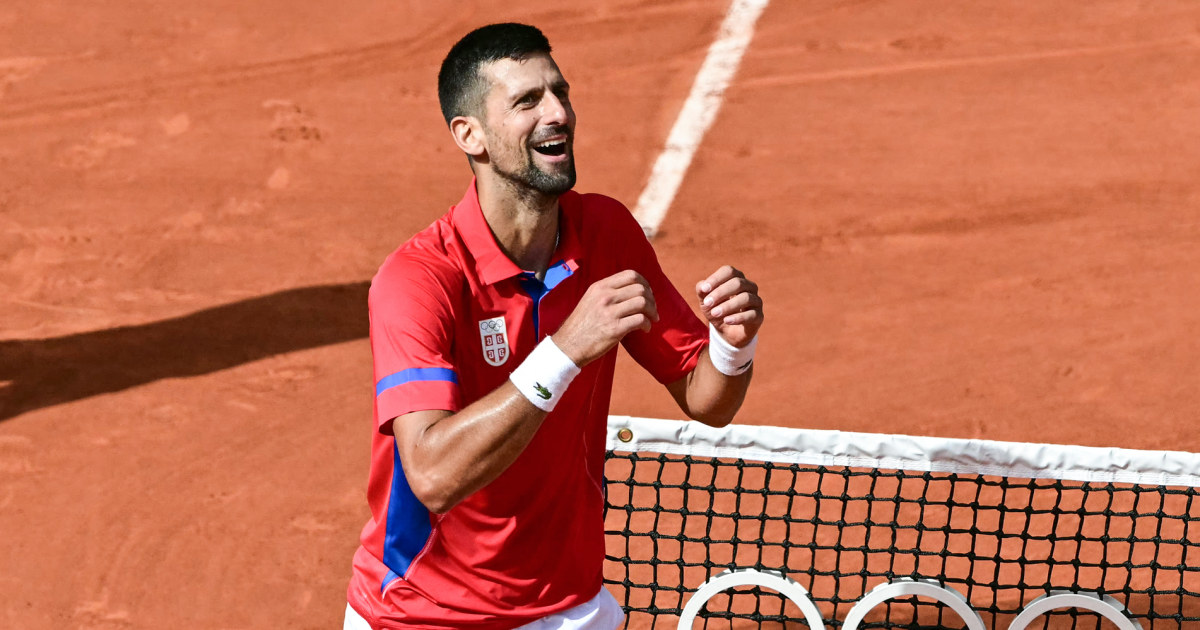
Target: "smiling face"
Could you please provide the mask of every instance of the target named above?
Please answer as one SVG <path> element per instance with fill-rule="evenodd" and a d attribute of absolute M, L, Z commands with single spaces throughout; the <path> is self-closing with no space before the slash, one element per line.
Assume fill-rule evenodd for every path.
<path fill-rule="evenodd" d="M 573 187 L 576 179 L 573 151 L 573 142 L 576 119 L 568 96 L 569 86 L 551 57 L 546 54 L 534 54 L 519 60 L 503 59 L 485 65 L 478 71 L 489 87 L 483 101 L 480 113 L 483 133 L 486 140 L 486 157 L 476 161 L 488 163 L 495 173 L 515 186 L 548 195 L 560 195 Z"/>

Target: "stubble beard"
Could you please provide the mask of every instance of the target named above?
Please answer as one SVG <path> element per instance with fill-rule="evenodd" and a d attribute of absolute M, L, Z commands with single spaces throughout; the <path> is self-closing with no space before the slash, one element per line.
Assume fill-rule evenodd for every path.
<path fill-rule="evenodd" d="M 572 154 L 564 164 L 561 171 L 556 173 L 549 173 L 536 166 L 531 150 L 527 149 L 527 162 L 522 174 L 526 184 L 535 190 L 544 194 L 558 196 L 572 189 L 576 182 L 576 173 Z"/>
<path fill-rule="evenodd" d="M 557 172 L 548 172 L 537 165 L 535 156 L 536 152 L 528 145 L 523 147 L 523 164 L 512 170 L 505 169 L 498 164 L 492 163 L 496 173 L 511 184 L 516 190 L 548 197 L 557 197 L 572 189 L 576 182 L 576 172 L 573 153 L 573 138 L 568 137 L 566 151 L 569 159 L 559 165 Z"/>
<path fill-rule="evenodd" d="M 521 167 L 515 170 L 496 169 L 497 174 L 514 185 L 514 187 L 547 196 L 557 197 L 572 189 L 576 182 L 576 173 L 573 158 L 562 164 L 562 168 L 557 172 L 546 172 L 535 163 L 532 149 L 526 148 L 524 163 Z"/>

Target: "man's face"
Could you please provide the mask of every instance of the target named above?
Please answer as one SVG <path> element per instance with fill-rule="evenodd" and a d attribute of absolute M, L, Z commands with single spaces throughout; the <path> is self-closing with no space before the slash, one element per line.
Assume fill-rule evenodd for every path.
<path fill-rule="evenodd" d="M 573 155 L 573 138 L 576 119 L 568 97 L 569 86 L 549 55 L 537 54 L 522 60 L 503 59 L 484 66 L 480 69 L 481 75 L 490 86 L 483 104 L 482 121 L 487 141 L 488 158 L 494 171 L 514 184 L 549 195 L 559 195 L 574 187 L 576 176 Z"/>

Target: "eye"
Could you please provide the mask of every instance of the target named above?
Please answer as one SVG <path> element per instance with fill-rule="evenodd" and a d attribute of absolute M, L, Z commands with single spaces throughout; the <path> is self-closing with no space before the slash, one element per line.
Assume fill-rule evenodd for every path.
<path fill-rule="evenodd" d="M 522 108 L 528 108 L 536 105 L 540 98 L 540 92 L 531 92 L 523 95 L 516 101 L 515 106 Z"/>

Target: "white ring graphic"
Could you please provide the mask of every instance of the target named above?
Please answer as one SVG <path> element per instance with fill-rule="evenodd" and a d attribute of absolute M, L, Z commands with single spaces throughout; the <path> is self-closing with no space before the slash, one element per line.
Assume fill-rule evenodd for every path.
<path fill-rule="evenodd" d="M 1102 596 L 1095 593 L 1085 593 L 1066 591 L 1053 591 L 1037 598 L 1028 603 L 1010 625 L 1008 630 L 1024 630 L 1037 617 L 1056 608 L 1082 608 L 1098 614 L 1109 620 L 1121 630 L 1142 630 L 1141 624 L 1135 620 L 1131 619 L 1124 614 L 1125 608 L 1121 603 L 1107 595 Z"/>
<path fill-rule="evenodd" d="M 728 589 L 740 586 L 761 586 L 777 591 L 798 606 L 803 613 L 810 630 L 826 630 L 819 611 L 806 590 L 800 584 L 781 574 L 750 569 L 724 570 L 705 581 L 696 591 L 683 608 L 678 626 L 678 630 L 691 630 L 692 624 L 699 611 L 708 600 L 717 594 Z"/>
<path fill-rule="evenodd" d="M 948 606 L 964 621 L 968 630 L 986 630 L 981 617 L 970 606 L 966 598 L 956 590 L 934 581 L 916 581 L 909 579 L 902 579 L 895 582 L 879 584 L 853 606 L 846 618 L 843 626 L 843 630 L 856 630 L 868 612 L 884 601 L 895 598 L 914 595 L 931 598 Z"/>
<path fill-rule="evenodd" d="M 724 570 L 705 581 L 696 591 L 683 608 L 678 626 L 678 630 L 690 630 L 695 619 L 705 603 L 720 592 L 740 586 L 760 586 L 776 591 L 798 606 L 811 630 L 825 630 L 824 620 L 807 590 L 801 585 L 780 573 L 750 569 Z M 972 609 L 966 597 L 953 588 L 932 580 L 916 580 L 902 578 L 896 581 L 877 585 L 852 607 L 843 624 L 843 630 L 857 630 L 867 614 L 884 601 L 901 597 L 918 596 L 933 599 L 951 608 L 964 622 L 968 630 L 987 630 L 980 615 Z M 1007 630 L 1026 630 L 1035 619 L 1052 610 L 1063 608 L 1081 608 L 1097 614 L 1112 622 L 1120 630 L 1144 630 L 1140 622 L 1128 616 L 1126 608 L 1111 596 L 1088 592 L 1052 591 L 1029 602 L 1009 626 Z"/>

